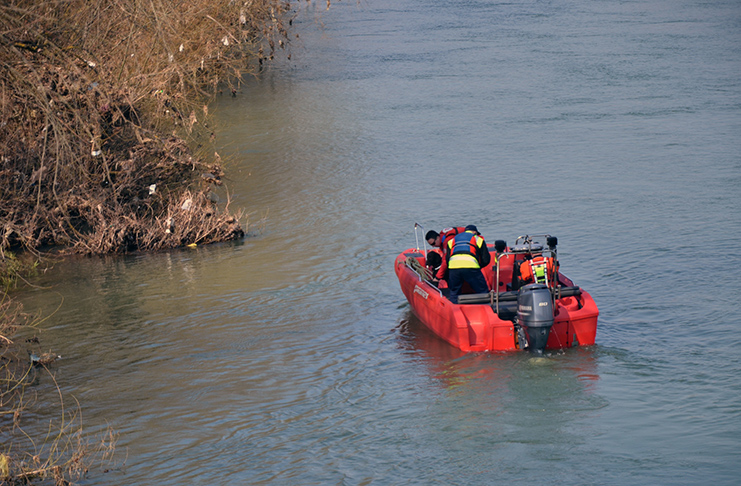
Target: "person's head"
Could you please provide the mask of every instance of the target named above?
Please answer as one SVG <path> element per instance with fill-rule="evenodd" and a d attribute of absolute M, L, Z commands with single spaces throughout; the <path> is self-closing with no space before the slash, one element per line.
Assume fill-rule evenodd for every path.
<path fill-rule="evenodd" d="M 432 251 L 427 253 L 426 264 L 429 268 L 436 270 L 441 266 L 442 262 L 442 258 L 439 253 Z"/>
<path fill-rule="evenodd" d="M 441 247 L 440 234 L 433 230 L 431 230 L 426 233 L 425 238 L 425 239 L 430 246 L 435 247 Z"/>
<path fill-rule="evenodd" d="M 476 226 L 474 225 L 469 225 L 465 227 L 465 231 L 469 231 L 474 233 L 475 234 L 479 235 L 480 234 L 478 231 Z"/>

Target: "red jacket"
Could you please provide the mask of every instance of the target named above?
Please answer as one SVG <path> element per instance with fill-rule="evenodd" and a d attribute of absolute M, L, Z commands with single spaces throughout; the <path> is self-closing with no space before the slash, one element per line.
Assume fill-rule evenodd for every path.
<path fill-rule="evenodd" d="M 440 232 L 441 244 L 441 249 L 444 251 L 447 241 L 451 238 L 455 237 L 456 235 L 465 231 L 465 227 L 450 227 L 444 229 Z"/>
<path fill-rule="evenodd" d="M 440 235 L 441 246 L 440 247 L 440 253 L 443 258 L 442 263 L 437 272 L 435 276 L 438 280 L 443 280 L 447 271 L 447 263 L 445 257 L 445 251 L 447 243 L 450 239 L 455 237 L 456 235 L 465 231 L 465 227 L 448 227 L 441 230 Z"/>

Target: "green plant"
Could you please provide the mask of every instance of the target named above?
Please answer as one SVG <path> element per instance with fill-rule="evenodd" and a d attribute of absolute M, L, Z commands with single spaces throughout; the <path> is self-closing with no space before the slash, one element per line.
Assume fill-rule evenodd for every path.
<path fill-rule="evenodd" d="M 39 265 L 39 261 L 35 259 L 29 262 L 19 260 L 14 253 L 7 251 L 0 253 L 0 286 L 5 294 L 17 286 L 19 280 L 24 280 L 27 278 L 35 275 Z"/>

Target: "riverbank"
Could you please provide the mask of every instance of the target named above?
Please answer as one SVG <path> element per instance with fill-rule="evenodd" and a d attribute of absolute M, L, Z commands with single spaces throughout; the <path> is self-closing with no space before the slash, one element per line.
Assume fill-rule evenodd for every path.
<path fill-rule="evenodd" d="M 115 434 L 110 430 L 93 445 L 83 440 L 81 413 L 65 405 L 57 387 L 61 420 L 50 423 L 48 436 L 39 444 L 23 431 L 22 422 L 39 375 L 46 373 L 54 382 L 53 355 L 37 341 L 14 342 L 17 329 L 34 322 L 7 294 L 33 268 L 42 252 L 51 249 L 60 254 L 99 254 L 147 251 L 205 244 L 243 237 L 249 225 L 241 210 L 231 211 L 223 164 L 214 147 L 215 131 L 208 112 L 209 102 L 218 96 L 235 96 L 242 76 L 259 72 L 280 51 L 289 52 L 289 26 L 295 13 L 292 3 L 275 0 L 174 2 L 133 0 L 91 2 L 76 0 L 61 3 L 36 0 L 7 2 L 0 7 L 0 222 L 0 274 L 3 290 L 0 306 L 0 365 L 4 386 L 0 388 L 0 436 L 5 447 L 0 451 L 0 481 L 30 482 L 37 478 L 50 478 L 62 485 L 83 477 L 90 465 L 109 461 L 115 449 Z M 22 250 L 31 260 L 23 265 L 13 255 Z"/>
<path fill-rule="evenodd" d="M 224 170 L 213 144 L 215 135 L 208 116 L 208 102 L 216 96 L 235 94 L 241 76 L 258 70 L 290 42 L 287 28 L 293 11 L 290 3 L 275 0 L 172 3 L 135 0 L 93 3 L 75 0 L 68 2 L 13 2 L 0 8 L 4 29 L 0 42 L 0 214 L 3 226 L 0 236 L 0 253 L 12 248 L 35 250 L 52 245 L 73 253 L 98 254 L 160 249 L 226 240 L 243 236 L 246 228 L 240 212 L 232 213 L 227 205 L 219 205 L 215 189 L 223 184 Z"/>

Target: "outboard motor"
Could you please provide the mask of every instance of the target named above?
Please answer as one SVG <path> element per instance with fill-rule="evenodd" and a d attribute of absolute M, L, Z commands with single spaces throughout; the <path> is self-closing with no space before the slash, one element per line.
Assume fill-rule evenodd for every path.
<path fill-rule="evenodd" d="M 554 319 L 553 305 L 550 291 L 546 285 L 536 283 L 527 285 L 521 288 L 518 295 L 518 306 L 517 319 L 518 323 L 524 330 L 526 334 L 529 350 L 534 353 L 543 354 Z"/>

